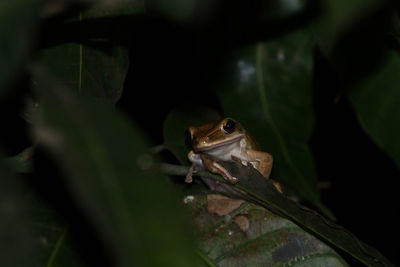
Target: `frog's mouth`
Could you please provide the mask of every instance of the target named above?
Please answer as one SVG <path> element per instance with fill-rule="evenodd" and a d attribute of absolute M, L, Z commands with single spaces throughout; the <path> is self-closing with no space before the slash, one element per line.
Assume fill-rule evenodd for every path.
<path fill-rule="evenodd" d="M 236 136 L 219 143 L 210 145 L 197 147 L 195 150 L 195 152 L 206 152 L 210 151 L 226 146 L 228 146 L 240 140 L 245 136 L 241 134 L 242 135 L 236 135 Z"/>

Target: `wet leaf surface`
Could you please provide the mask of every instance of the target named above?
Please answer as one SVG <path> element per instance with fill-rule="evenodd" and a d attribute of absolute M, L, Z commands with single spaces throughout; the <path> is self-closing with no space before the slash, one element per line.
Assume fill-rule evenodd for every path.
<path fill-rule="evenodd" d="M 346 252 L 362 263 L 375 266 L 393 266 L 393 264 L 373 248 L 364 243 L 346 229 L 334 223 L 312 210 L 302 206 L 286 197 L 277 191 L 273 185 L 263 177 L 260 173 L 250 166 L 243 166 L 237 163 L 223 162 L 219 162 L 233 175 L 239 178 L 240 182 L 233 187 L 229 186 L 234 196 L 243 198 L 259 205 L 295 223 L 299 226 L 333 247 L 342 250 Z M 206 171 L 198 174 L 227 183 L 223 179 L 218 176 L 209 174 Z"/>
<path fill-rule="evenodd" d="M 274 266 L 291 265 L 314 266 L 347 266 L 343 259 L 331 248 L 290 221 L 278 216 L 264 208 L 248 202 L 241 201 L 239 206 L 235 205 L 231 211 L 223 213 L 218 213 L 218 208 L 225 209 L 229 202 L 239 202 L 237 200 L 209 193 L 210 194 L 187 196 L 186 206 L 190 208 L 198 233 L 199 246 L 202 253 L 217 266 Z"/>

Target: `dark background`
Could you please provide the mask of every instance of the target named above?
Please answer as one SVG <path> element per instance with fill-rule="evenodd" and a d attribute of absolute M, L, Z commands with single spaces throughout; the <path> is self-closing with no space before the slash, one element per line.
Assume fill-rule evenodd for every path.
<path fill-rule="evenodd" d="M 315 161 L 319 181 L 330 183 L 330 187 L 321 191 L 323 202 L 334 212 L 338 223 L 348 229 L 363 241 L 375 248 L 395 264 L 400 264 L 396 242 L 400 238 L 397 216 L 399 212 L 396 183 L 400 176 L 400 171 L 393 162 L 368 136 L 361 127 L 343 89 L 342 80 L 320 52 L 315 46 L 314 77 L 313 83 L 315 119 L 313 133 L 310 140 L 310 145 Z M 264 29 L 269 33 L 261 36 L 258 30 L 249 31 L 252 21 L 237 28 L 224 21 L 231 21 L 232 14 L 219 17 L 208 26 L 200 29 L 187 28 L 156 16 L 141 22 L 139 27 L 130 30 L 135 42 L 127 38 L 130 49 L 131 65 L 122 96 L 117 105 L 124 113 L 140 124 L 155 145 L 162 143 L 162 132 L 163 122 L 168 112 L 175 107 L 182 104 L 200 104 L 214 108 L 222 112 L 213 88 L 219 78 L 219 70 L 224 69 L 230 50 L 257 40 L 267 41 L 294 28 L 306 25 L 312 20 L 315 9 L 289 23 L 283 23 L 280 30 L 267 31 L 271 25 Z M 22 98 L 11 94 L 6 103 L 0 103 L 0 118 L 3 124 L 10 127 L 2 127 L 0 140 L 10 140 L 2 144 L 8 155 L 13 155 L 30 145 L 26 124 L 20 116 L 23 103 Z M 368 74 L 368 68 L 372 70 L 379 60 L 379 48 L 376 53 L 368 53 L 373 62 L 367 62 L 367 72 L 358 67 L 365 65 L 363 61 L 347 66 L 354 69 L 360 80 Z M 221 37 L 218 32 L 226 32 Z M 242 33 L 237 35 L 235 31 Z"/>

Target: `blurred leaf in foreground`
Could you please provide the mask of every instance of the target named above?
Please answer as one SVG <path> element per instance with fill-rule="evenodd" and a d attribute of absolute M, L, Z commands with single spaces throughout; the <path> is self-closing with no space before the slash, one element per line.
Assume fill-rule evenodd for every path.
<path fill-rule="evenodd" d="M 76 205 L 81 207 L 107 247 L 111 249 L 110 253 L 114 260 L 114 266 L 195 266 L 198 259 L 194 252 L 190 231 L 182 215 L 183 211 L 176 194 L 170 187 L 165 178 L 156 171 L 153 164 L 154 159 L 149 153 L 146 139 L 136 128 L 131 126 L 110 106 L 78 98 L 71 92 L 53 82 L 41 69 L 36 67 L 34 74 L 42 101 L 39 119 L 34 131 L 37 142 L 52 152 L 55 158 L 67 175 L 65 182 L 76 202 Z"/>
<path fill-rule="evenodd" d="M 0 97 L 4 90 L 5 91 L 12 80 L 17 77 L 18 73 L 23 67 L 24 62 L 27 58 L 33 39 L 35 30 L 34 29 L 36 23 L 39 0 L 1 0 L 0 3 Z"/>
<path fill-rule="evenodd" d="M 0 160 L 0 245 L 0 266 L 30 266 L 31 259 L 34 258 L 37 251 L 37 246 L 31 231 L 28 211 L 29 213 L 29 202 L 27 202 L 25 196 L 27 192 L 27 188 L 23 185 L 16 175 L 12 174 L 8 169 L 4 162 Z"/>
<path fill-rule="evenodd" d="M 28 222 L 35 241 L 33 245 L 37 252 L 35 255 L 30 258 L 30 264 L 27 266 L 55 266 L 66 267 L 71 266 L 82 267 L 86 265 L 83 259 L 82 255 L 78 254 L 77 249 L 71 241 L 70 235 L 68 228 L 67 223 L 58 217 L 56 211 L 52 208 L 49 207 L 31 191 L 26 193 L 23 197 L 29 204 L 29 217 Z"/>
<path fill-rule="evenodd" d="M 38 197 L 24 178 L 18 175 L 12 173 L 9 169 L 14 166 L 7 167 L 3 162 L 0 162 L 0 218 L 0 262 L 1 266 L 19 267 L 30 266 L 85 266 L 73 247 L 66 234 L 67 230 L 66 223 L 57 218 L 55 211 L 48 207 Z"/>

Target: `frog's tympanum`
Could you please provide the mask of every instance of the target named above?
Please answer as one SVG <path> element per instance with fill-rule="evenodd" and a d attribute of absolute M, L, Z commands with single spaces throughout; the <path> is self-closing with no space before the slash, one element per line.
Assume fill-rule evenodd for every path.
<path fill-rule="evenodd" d="M 245 165 L 249 163 L 261 173 L 266 178 L 272 182 L 279 192 L 284 192 L 281 184 L 269 178 L 272 167 L 273 159 L 269 153 L 260 151 L 256 142 L 242 126 L 240 123 L 230 118 L 225 118 L 219 121 L 210 122 L 197 126 L 190 126 L 187 130 L 187 137 L 190 141 L 193 149 L 188 153 L 188 157 L 192 164 L 186 176 L 186 183 L 192 182 L 192 176 L 197 170 L 206 169 L 213 173 L 219 174 L 234 184 L 238 182 L 238 179 L 230 174 L 227 170 L 215 161 L 237 161 Z"/>

